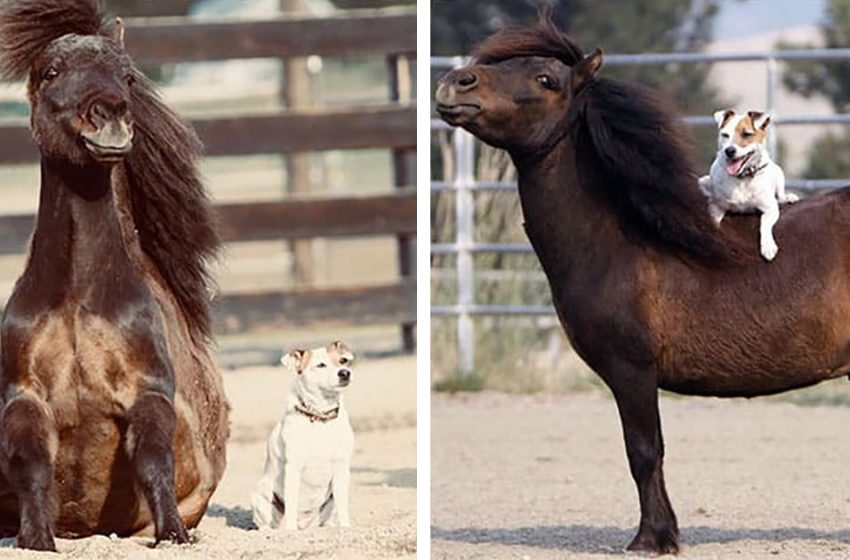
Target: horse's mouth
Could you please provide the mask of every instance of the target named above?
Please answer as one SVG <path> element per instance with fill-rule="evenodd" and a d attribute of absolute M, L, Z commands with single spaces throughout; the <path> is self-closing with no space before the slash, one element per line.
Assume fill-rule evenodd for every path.
<path fill-rule="evenodd" d="M 464 103 L 446 104 L 437 102 L 436 109 L 442 119 L 449 124 L 455 126 L 468 122 L 473 119 L 481 113 L 482 109 L 480 105 L 475 103 Z"/>
<path fill-rule="evenodd" d="M 134 133 L 131 125 L 123 119 L 116 119 L 105 123 L 95 130 L 87 130 L 81 133 L 81 138 L 85 147 L 96 161 L 103 162 L 115 162 L 120 161 L 132 150 Z"/>
<path fill-rule="evenodd" d="M 127 140 L 127 142 L 121 145 L 105 145 L 99 144 L 83 136 L 83 143 L 95 160 L 103 162 L 115 162 L 120 161 L 132 150 L 132 140 Z"/>

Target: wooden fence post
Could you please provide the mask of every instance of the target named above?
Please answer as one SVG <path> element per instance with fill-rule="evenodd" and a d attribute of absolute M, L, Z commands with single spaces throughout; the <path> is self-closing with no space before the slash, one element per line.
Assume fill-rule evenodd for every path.
<path fill-rule="evenodd" d="M 396 55 L 390 55 L 387 60 L 390 85 L 389 100 L 408 106 L 412 100 L 412 89 L 409 68 L 409 59 L 404 56 Z M 393 179 L 396 189 L 416 185 L 415 150 L 396 148 L 392 150 Z M 416 278 L 415 264 L 415 245 L 412 234 L 402 233 L 397 235 L 398 245 L 399 273 L 402 279 Z M 404 351 L 410 353 L 415 350 L 415 323 L 403 323 L 401 326 L 402 344 Z"/>
<path fill-rule="evenodd" d="M 305 58 L 288 58 L 283 60 L 283 72 L 284 88 L 282 92 L 287 109 L 291 111 L 308 107 L 311 103 L 310 81 Z M 309 239 L 300 239 L 289 242 L 293 257 L 292 274 L 297 286 L 308 286 L 313 284 L 315 280 L 313 253 L 313 241 Z M 289 192 L 296 195 L 301 195 L 310 192 L 310 158 L 308 153 L 293 153 L 285 156 L 288 176 Z M 303 10 L 303 0 L 281 0 L 281 9 L 287 13 L 297 13 Z"/>

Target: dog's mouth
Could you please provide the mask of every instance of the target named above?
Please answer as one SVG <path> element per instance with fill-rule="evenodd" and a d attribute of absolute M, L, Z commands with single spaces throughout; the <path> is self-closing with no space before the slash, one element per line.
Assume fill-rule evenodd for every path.
<path fill-rule="evenodd" d="M 346 387 L 351 384 L 350 378 L 348 379 L 340 379 L 339 383 L 338 384 L 339 387 Z"/>
<path fill-rule="evenodd" d="M 735 159 L 731 159 L 727 158 L 726 164 L 726 168 L 727 172 L 730 176 L 738 176 L 742 171 L 745 167 L 746 164 L 752 156 L 754 152 L 751 152 L 743 156 Z"/>

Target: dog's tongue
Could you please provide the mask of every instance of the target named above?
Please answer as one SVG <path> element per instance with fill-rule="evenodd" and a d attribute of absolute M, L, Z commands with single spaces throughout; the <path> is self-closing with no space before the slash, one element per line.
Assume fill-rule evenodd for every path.
<path fill-rule="evenodd" d="M 736 176 L 740 171 L 744 163 L 745 158 L 743 157 L 733 160 L 728 160 L 726 163 L 726 167 L 728 174 L 732 176 Z"/>

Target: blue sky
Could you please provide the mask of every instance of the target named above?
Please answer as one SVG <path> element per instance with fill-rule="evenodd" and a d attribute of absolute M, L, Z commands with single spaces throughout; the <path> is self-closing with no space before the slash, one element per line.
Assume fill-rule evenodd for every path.
<path fill-rule="evenodd" d="M 791 27 L 819 24 L 823 19 L 826 0 L 722 0 L 720 12 L 715 21 L 715 30 L 714 36 L 716 40 L 738 38 L 745 35 Z"/>

